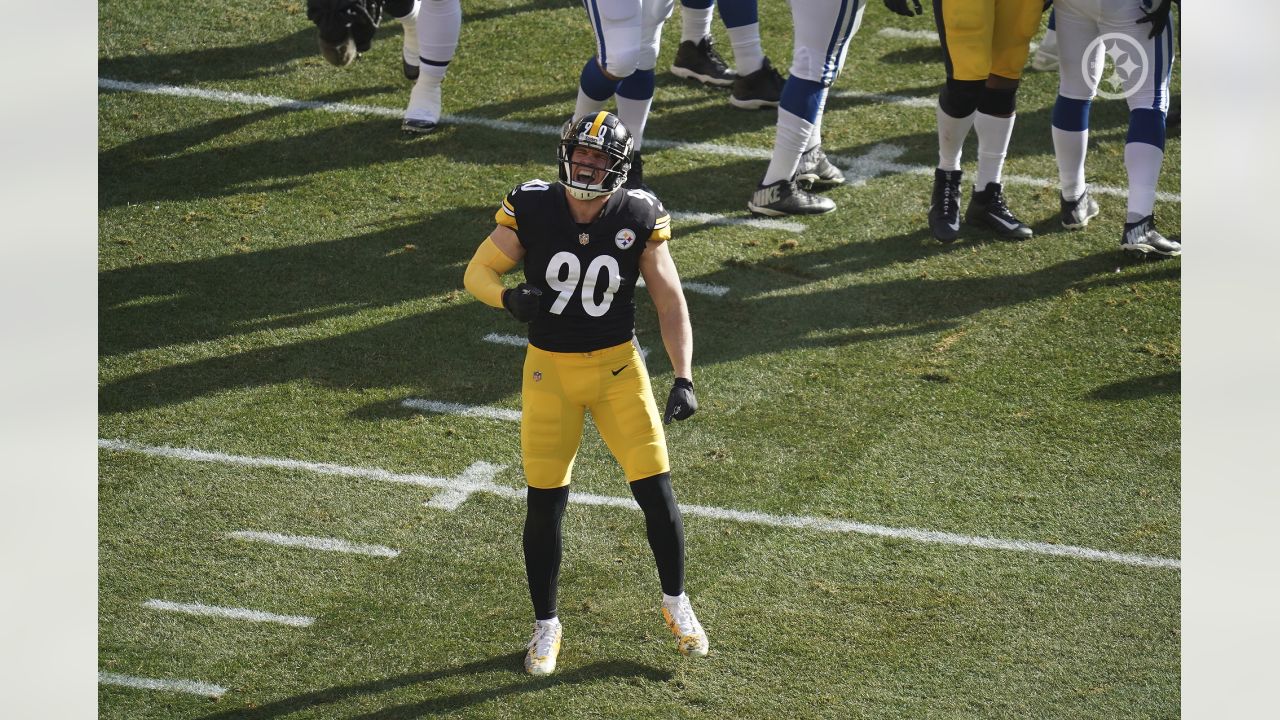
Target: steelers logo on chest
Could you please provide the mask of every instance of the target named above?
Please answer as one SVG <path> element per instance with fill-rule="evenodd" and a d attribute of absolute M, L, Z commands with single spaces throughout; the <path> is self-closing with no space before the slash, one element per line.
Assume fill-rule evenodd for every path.
<path fill-rule="evenodd" d="M 618 248 L 624 250 L 628 249 L 635 241 L 636 237 L 636 233 L 632 230 L 628 228 L 623 228 L 616 233 L 615 238 L 615 243 Z"/>

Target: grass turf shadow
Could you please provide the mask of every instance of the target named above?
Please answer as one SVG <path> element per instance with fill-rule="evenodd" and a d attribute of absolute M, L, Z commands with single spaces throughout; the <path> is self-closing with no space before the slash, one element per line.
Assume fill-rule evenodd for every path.
<path fill-rule="evenodd" d="M 335 686 L 293 696 L 253 707 L 236 708 L 204 716 L 200 720 L 263 720 L 286 717 L 292 714 L 352 699 L 371 696 L 391 691 L 417 687 L 454 677 L 493 673 L 499 674 L 494 685 L 488 689 L 438 696 L 417 702 L 392 705 L 373 712 L 350 716 L 362 720 L 399 720 L 453 711 L 498 698 L 539 690 L 557 685 L 578 684 L 615 679 L 643 679 L 655 682 L 668 682 L 672 674 L 650 666 L 622 660 L 604 661 L 566 670 L 546 678 L 532 678 L 521 671 L 522 651 L 477 661 L 450 668 L 401 675 L 367 682 Z M 425 694 L 430 692 L 430 687 L 420 687 Z"/>

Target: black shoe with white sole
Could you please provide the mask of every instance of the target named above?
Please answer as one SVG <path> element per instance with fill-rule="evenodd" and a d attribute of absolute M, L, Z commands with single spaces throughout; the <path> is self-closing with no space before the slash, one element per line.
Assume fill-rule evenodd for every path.
<path fill-rule="evenodd" d="M 835 210 L 836 204 L 828 198 L 811 193 L 798 187 L 794 180 L 783 179 L 767 185 L 759 185 L 748 203 L 748 208 L 753 214 L 772 217 L 791 215 L 804 215 L 823 214 Z"/>
<path fill-rule="evenodd" d="M 1143 255 L 1153 254 L 1163 257 L 1175 257 L 1181 255 L 1181 246 L 1179 242 L 1166 238 L 1156 230 L 1153 216 L 1149 215 L 1135 223 L 1126 223 L 1121 242 L 1121 248 L 1126 251 Z"/>
<path fill-rule="evenodd" d="M 732 85 L 737 76 L 715 49 L 710 37 L 705 37 L 697 43 L 687 40 L 681 42 L 671 68 L 671 72 L 678 77 L 695 80 L 708 85 L 727 87 Z"/>
<path fill-rule="evenodd" d="M 1061 222 L 1063 227 L 1067 229 L 1080 229 L 1086 227 L 1089 221 L 1100 213 L 1099 205 L 1092 197 L 1086 188 L 1082 195 L 1075 200 L 1067 200 L 1065 197 L 1061 198 Z"/>
<path fill-rule="evenodd" d="M 821 145 L 817 145 L 801 155 L 795 178 L 797 185 L 804 190 L 813 191 L 827 190 L 838 186 L 846 182 L 843 172 L 830 161 L 822 149 Z"/>
<path fill-rule="evenodd" d="M 982 190 L 973 192 L 965 214 L 965 221 L 970 224 L 988 228 L 1005 238 L 1021 240 L 1030 238 L 1034 235 L 1033 229 L 1014 216 L 1005 203 L 1001 183 L 991 182 Z"/>
<path fill-rule="evenodd" d="M 761 67 L 754 72 L 746 75 L 740 75 L 733 81 L 730 102 L 735 107 L 742 109 L 756 109 L 778 107 L 785 80 L 777 70 L 773 68 L 769 60 L 765 58 Z"/>
<path fill-rule="evenodd" d="M 958 239 L 960 224 L 961 170 L 949 171 L 936 168 L 930 208 L 928 216 L 930 229 L 934 237 L 941 242 L 950 243 Z"/>

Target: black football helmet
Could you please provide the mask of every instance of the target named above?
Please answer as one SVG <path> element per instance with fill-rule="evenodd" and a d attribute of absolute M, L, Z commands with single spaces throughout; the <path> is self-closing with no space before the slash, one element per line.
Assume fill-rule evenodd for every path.
<path fill-rule="evenodd" d="M 630 170 L 633 139 L 631 134 L 615 114 L 601 111 L 573 119 L 564 127 L 558 149 L 558 180 L 574 198 L 588 200 L 604 195 L 608 195 L 622 187 Z M 585 184 L 575 180 L 570 161 L 575 148 L 579 146 L 592 148 L 604 152 L 610 159 L 610 163 L 605 169 L 604 179 L 598 184 Z"/>

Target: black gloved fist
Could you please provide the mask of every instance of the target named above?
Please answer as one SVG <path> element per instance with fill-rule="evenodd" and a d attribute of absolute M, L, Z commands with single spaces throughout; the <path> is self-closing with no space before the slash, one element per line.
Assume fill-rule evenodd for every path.
<path fill-rule="evenodd" d="M 1142 18 L 1137 21 L 1137 23 L 1151 23 L 1151 30 L 1148 36 L 1150 38 L 1154 38 L 1165 30 L 1168 25 L 1171 6 L 1171 0 L 1161 0 L 1159 4 L 1153 7 L 1150 12 L 1144 14 Z"/>
<path fill-rule="evenodd" d="M 526 283 L 521 283 L 516 288 L 505 290 L 502 296 L 503 305 L 518 321 L 528 323 L 537 315 L 540 305 L 540 297 L 542 293 L 540 289 Z"/>
<path fill-rule="evenodd" d="M 920 0 L 910 0 L 914 6 L 914 11 L 908 7 L 908 0 L 884 0 L 884 4 L 886 8 L 895 13 L 903 16 L 912 17 L 918 15 L 922 15 L 923 11 Z"/>
<path fill-rule="evenodd" d="M 696 412 L 698 405 L 692 382 L 685 378 L 677 377 L 669 394 L 663 419 L 664 424 L 670 424 L 673 418 L 677 420 L 685 420 Z"/>

